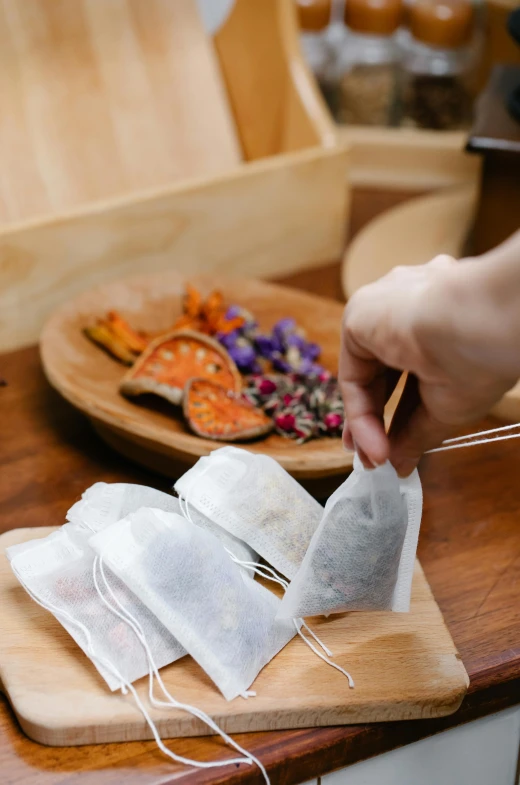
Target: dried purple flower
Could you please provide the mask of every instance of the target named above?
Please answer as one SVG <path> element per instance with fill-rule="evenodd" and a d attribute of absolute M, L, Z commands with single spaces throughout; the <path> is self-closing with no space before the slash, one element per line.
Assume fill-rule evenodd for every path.
<path fill-rule="evenodd" d="M 238 339 L 240 335 L 239 330 L 233 330 L 228 333 L 217 333 L 215 337 L 228 351 L 234 348 Z"/>
<path fill-rule="evenodd" d="M 296 347 L 303 355 L 307 345 L 307 343 L 303 337 L 295 333 L 294 333 L 287 336 L 286 340 L 288 347 Z"/>
<path fill-rule="evenodd" d="M 280 371 L 283 373 L 288 373 L 293 370 L 291 366 L 282 356 L 275 353 L 272 357 L 272 362 L 274 369 Z"/>
<path fill-rule="evenodd" d="M 284 335 L 293 331 L 296 327 L 296 323 L 295 319 L 290 317 L 280 319 L 278 322 L 276 322 L 273 328 L 273 332 L 279 335 L 281 334 Z"/>
<path fill-rule="evenodd" d="M 310 342 L 306 342 L 304 346 L 301 350 L 303 357 L 310 360 L 315 360 L 319 357 L 321 353 L 321 349 L 318 344 Z"/>
<path fill-rule="evenodd" d="M 252 370 L 256 362 L 256 354 L 252 346 L 248 344 L 242 345 L 236 344 L 229 349 L 229 353 L 231 357 L 235 362 L 239 369 Z"/>
<path fill-rule="evenodd" d="M 233 319 L 242 315 L 242 308 L 237 305 L 230 305 L 226 312 L 225 319 L 229 321 Z"/>

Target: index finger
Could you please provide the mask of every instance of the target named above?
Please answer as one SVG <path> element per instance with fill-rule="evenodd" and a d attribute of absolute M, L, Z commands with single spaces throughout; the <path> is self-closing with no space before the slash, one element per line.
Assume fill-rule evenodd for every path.
<path fill-rule="evenodd" d="M 363 452 L 372 466 L 382 465 L 388 458 L 390 453 L 389 441 L 384 428 L 384 407 L 389 395 L 388 369 L 371 353 L 359 345 L 345 320 L 342 333 L 339 369 L 339 382 L 345 410 L 345 425 L 344 440 L 348 447 L 350 439 L 358 450 Z"/>

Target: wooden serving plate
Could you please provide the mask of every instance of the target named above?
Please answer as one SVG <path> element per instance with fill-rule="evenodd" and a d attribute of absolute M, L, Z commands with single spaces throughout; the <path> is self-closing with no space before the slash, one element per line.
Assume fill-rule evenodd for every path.
<path fill-rule="evenodd" d="M 160 671 L 168 690 L 177 700 L 199 707 L 212 716 L 222 729 L 230 733 L 440 717 L 456 712 L 466 692 L 469 679 L 418 561 L 416 562 L 410 613 L 351 613 L 311 619 L 311 627 L 332 652 L 337 663 L 351 672 L 356 686 L 350 690 L 345 676 L 323 663 L 297 636 L 264 668 L 254 682 L 255 698 L 226 701 L 199 666 L 188 656 Z M 131 696 L 110 692 L 92 664 L 52 615 L 34 603 L 14 577 L 4 553 L 8 546 L 49 534 L 54 528 L 18 529 L 0 535 L 0 688 L 5 692 L 25 733 L 34 740 L 54 747 L 147 739 L 152 736 Z M 150 711 L 164 738 L 205 735 L 208 728 L 187 714 L 176 711 Z M 145 706 L 147 702 L 147 678 L 135 683 Z"/>
<path fill-rule="evenodd" d="M 126 369 L 85 337 L 81 330 L 111 309 L 117 309 L 138 329 L 154 332 L 168 329 L 180 313 L 187 279 L 178 272 L 131 278 L 97 287 L 81 295 L 56 311 L 47 323 L 40 338 L 41 355 L 46 375 L 52 385 L 69 401 L 88 416 L 103 439 L 118 451 L 135 461 L 170 477 L 176 477 L 199 458 L 223 444 L 193 435 L 184 423 L 180 409 L 156 398 L 127 400 L 117 390 Z M 282 316 L 293 316 L 307 332 L 309 338 L 322 346 L 322 363 L 333 372 L 337 370 L 342 308 L 340 303 L 260 281 L 209 277 L 190 277 L 188 281 L 207 293 L 214 288 L 222 290 L 227 302 L 240 304 L 257 316 L 261 329 L 268 329 Z M 352 454 L 345 452 L 339 438 L 314 440 L 302 445 L 275 434 L 266 439 L 246 445 L 248 449 L 270 455 L 294 476 L 301 479 L 331 477 L 342 478 L 352 465 Z"/>

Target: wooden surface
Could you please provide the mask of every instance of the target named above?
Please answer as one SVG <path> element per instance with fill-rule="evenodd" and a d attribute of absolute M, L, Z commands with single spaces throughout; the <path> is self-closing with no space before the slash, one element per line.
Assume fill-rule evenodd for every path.
<path fill-rule="evenodd" d="M 191 0 L 81 0 L 71 3 L 67 0 L 0 1 L 0 139 L 0 351 L 36 342 L 44 320 L 55 307 L 93 285 L 139 271 L 221 272 L 260 277 L 280 275 L 336 259 L 342 250 L 350 199 L 347 177 L 348 147 L 337 143 L 331 122 L 299 53 L 292 0 L 239 0 L 216 40 L 237 127 L 248 161 L 240 164 L 235 144 L 232 157 L 218 147 L 229 122 L 213 53 L 194 14 Z M 212 118 L 217 99 L 222 103 L 222 123 Z M 241 69 L 233 68 L 236 56 L 241 57 Z M 31 113 L 19 102 L 23 99 L 30 103 Z M 181 156 L 174 152 L 183 143 Z"/>
<path fill-rule="evenodd" d="M 136 277 L 108 284 L 85 293 L 57 311 L 45 326 L 40 343 L 45 372 L 52 385 L 70 402 L 93 419 L 103 436 L 123 453 L 171 478 L 176 477 L 217 446 L 216 442 L 195 436 L 186 425 L 181 410 L 156 398 L 151 400 L 129 399 L 122 396 L 118 389 L 126 369 L 83 335 L 84 327 L 92 325 L 110 310 L 119 311 L 135 329 L 155 334 L 169 330 L 177 317 L 181 315 L 186 284 L 190 283 L 207 295 L 215 288 L 222 290 L 226 303 L 237 303 L 251 312 L 258 321 L 261 330 L 269 331 L 279 319 L 292 315 L 310 338 L 324 348 L 319 362 L 333 372 L 337 367 L 339 348 L 339 326 L 343 310 L 339 303 L 288 288 L 246 279 L 233 280 L 220 277 L 187 278 L 175 272 L 163 274 Z M 273 432 L 264 439 L 247 444 L 249 450 L 270 455 L 294 476 L 302 479 L 335 476 L 338 483 L 352 464 L 352 454 L 344 452 L 340 439 L 311 440 L 302 446 Z"/>
<path fill-rule="evenodd" d="M 232 13 L 215 38 L 215 44 L 245 158 L 250 160 L 319 145 L 330 146 L 336 143 L 335 127 L 315 82 L 307 67 L 300 50 L 295 6 L 293 0 L 236 0 Z"/>
<path fill-rule="evenodd" d="M 97 0 L 24 0 L 2 0 L 0 7 L 0 227 L 54 214 L 116 195 L 127 194 L 197 176 L 209 176 L 235 168 L 240 162 L 241 152 L 215 53 L 201 25 L 194 0 L 119 0 L 107 3 Z"/>
<path fill-rule="evenodd" d="M 153 192 L 139 200 L 122 200 L 70 214 L 50 223 L 33 224 L 11 231 L 0 232 L 0 351 L 37 341 L 43 323 L 55 307 L 94 285 L 142 271 L 174 270 L 191 275 L 206 272 L 255 277 L 278 276 L 338 257 L 344 244 L 345 219 L 348 209 L 348 190 L 345 176 L 347 153 L 339 149 L 324 150 L 317 148 L 245 164 L 233 174 Z"/>
<path fill-rule="evenodd" d="M 380 278 L 396 266 L 424 264 L 438 254 L 446 253 L 458 258 L 463 254 L 473 222 L 476 208 L 477 190 L 474 183 L 421 196 L 385 212 L 366 225 L 349 246 L 343 259 L 342 278 L 345 297 L 350 296 L 359 288 Z"/>
<path fill-rule="evenodd" d="M 311 619 L 311 628 L 334 654 L 334 661 L 350 672 L 357 686 L 350 690 L 346 676 L 323 663 L 297 635 L 261 672 L 251 687 L 258 693 L 255 699 L 226 701 L 200 667 L 188 656 L 160 671 L 167 689 L 175 699 L 205 711 L 228 733 L 314 727 L 365 722 L 419 719 L 444 716 L 457 710 L 467 689 L 468 678 L 419 564 L 416 563 L 410 613 L 354 613 Z M 20 586 L 3 554 L 6 548 L 56 529 L 17 529 L 0 536 L 0 680 L 23 729 L 34 741 L 55 746 L 92 744 L 153 738 L 131 696 L 110 693 L 97 671 L 54 617 L 35 604 Z M 152 716 L 159 724 L 164 738 L 207 735 L 208 727 L 185 712 L 152 710 Z M 147 708 L 148 678 L 135 685 Z"/>
<path fill-rule="evenodd" d="M 480 161 L 464 151 L 468 132 L 442 132 L 419 129 L 360 127 L 337 126 L 337 136 L 340 141 L 348 143 L 351 148 L 349 168 L 349 180 L 354 187 L 377 187 L 381 189 L 410 190 L 429 189 L 453 186 L 475 181 L 479 174 Z"/>
<path fill-rule="evenodd" d="M 421 467 L 425 504 L 419 548 L 421 563 L 471 679 L 469 693 L 458 712 L 450 717 L 431 720 L 241 735 L 238 739 L 261 757 L 268 768 L 274 785 L 294 785 L 371 756 L 520 702 L 520 621 L 517 586 L 520 576 L 520 545 L 518 471 L 518 443 L 514 440 L 469 450 L 460 450 L 428 456 Z M 72 500 L 96 480 L 139 482 L 166 489 L 169 484 L 112 453 L 96 436 L 84 418 L 60 399 L 45 382 L 35 347 L 0 356 L 0 375 L 9 383 L 0 389 L 0 407 L 10 415 L 0 420 L 0 530 L 29 526 L 49 526 L 61 521 Z M 152 741 L 61 749 L 44 747 L 25 738 L 6 703 L 0 703 L 0 769 L 4 782 L 22 785 L 121 785 L 171 785 L 175 783 L 261 783 L 258 773 L 250 769 L 229 773 L 190 771 L 173 766 L 158 753 Z M 340 265 L 301 273 L 291 279 L 292 284 L 326 296 L 341 295 Z M 402 194 L 363 191 L 354 200 L 352 222 L 357 228 L 379 211 L 406 197 Z M 208 760 L 215 755 L 219 746 L 210 739 L 181 739 L 175 748 L 178 753 Z"/>

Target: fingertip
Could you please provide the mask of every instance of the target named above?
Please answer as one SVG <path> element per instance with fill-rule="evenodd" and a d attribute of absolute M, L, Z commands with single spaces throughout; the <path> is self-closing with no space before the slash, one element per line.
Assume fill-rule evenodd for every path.
<path fill-rule="evenodd" d="M 408 452 L 406 453 L 401 450 L 392 449 L 389 458 L 390 462 L 400 478 L 406 478 L 416 469 L 421 457 L 420 454 L 413 453 Z"/>
<path fill-rule="evenodd" d="M 377 464 L 370 458 L 366 454 L 359 446 L 355 446 L 357 447 L 356 451 L 359 458 L 364 468 L 368 470 L 378 468 L 379 464 Z"/>
<path fill-rule="evenodd" d="M 390 445 L 382 423 L 379 419 L 371 415 L 366 415 L 351 423 L 352 440 L 355 448 L 365 468 L 376 468 L 382 465 L 388 460 L 390 452 Z"/>
<path fill-rule="evenodd" d="M 402 480 L 408 478 L 417 467 L 418 462 L 404 461 L 401 463 L 395 463 L 391 461 L 392 464 L 398 475 Z"/>

